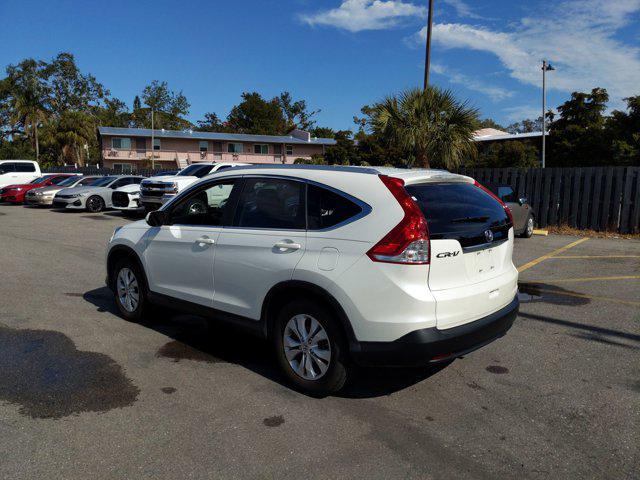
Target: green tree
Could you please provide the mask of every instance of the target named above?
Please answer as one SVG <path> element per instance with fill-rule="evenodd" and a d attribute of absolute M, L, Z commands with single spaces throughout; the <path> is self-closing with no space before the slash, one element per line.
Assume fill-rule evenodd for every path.
<path fill-rule="evenodd" d="M 226 129 L 222 122 L 215 112 L 209 112 L 204 114 L 204 120 L 198 120 L 195 130 L 199 131 L 220 132 L 225 131 Z"/>
<path fill-rule="evenodd" d="M 414 157 L 417 164 L 424 168 L 435 166 L 456 169 L 464 159 L 475 156 L 476 149 L 471 137 L 478 123 L 478 111 L 468 106 L 467 102 L 458 102 L 450 91 L 432 87 L 425 90 L 415 88 L 407 90 L 396 96 L 390 96 L 374 106 L 369 123 L 374 133 L 378 134 L 387 141 L 390 146 L 396 147 Z"/>
<path fill-rule="evenodd" d="M 614 110 L 607 120 L 605 127 L 607 138 L 611 139 L 611 147 L 612 163 L 619 165 L 632 165 L 636 166 L 640 165 L 640 95 L 631 97 L 625 99 L 627 106 L 627 111 Z"/>
<path fill-rule="evenodd" d="M 35 150 L 36 159 L 39 159 L 40 152 L 39 137 L 39 126 L 47 119 L 49 108 L 49 95 L 50 89 L 46 82 L 47 78 L 46 69 L 47 65 L 43 62 L 32 59 L 26 59 L 16 65 L 8 65 L 7 70 L 7 77 L 3 81 L 3 89 L 4 102 L 9 112 L 7 118 L 11 123 L 21 129 L 26 136 L 31 139 Z"/>
<path fill-rule="evenodd" d="M 525 119 L 520 122 L 516 122 L 509 125 L 506 129 L 509 133 L 516 134 L 536 132 L 542 132 L 542 118 L 541 116 L 534 120 L 530 119 Z"/>
<path fill-rule="evenodd" d="M 472 162 L 465 164 L 469 166 L 497 168 L 506 167 L 517 167 L 521 168 L 534 167 L 539 166 L 539 150 L 531 141 L 523 140 L 502 141 L 490 142 L 488 146 L 480 146 L 477 158 Z"/>
<path fill-rule="evenodd" d="M 294 101 L 290 93 L 286 91 L 280 94 L 276 99 L 281 108 L 287 123 L 286 130 L 289 131 L 295 129 L 310 130 L 316 124 L 312 117 L 318 114 L 321 110 L 309 111 L 305 100 L 300 100 Z"/>
<path fill-rule="evenodd" d="M 322 138 L 334 138 L 336 133 L 334 130 L 328 127 L 314 127 L 309 130 L 311 134 L 313 137 Z"/>
<path fill-rule="evenodd" d="M 360 165 L 361 160 L 360 157 L 359 152 L 352 137 L 352 132 L 348 130 L 336 131 L 334 138 L 336 141 L 336 145 L 333 145 L 326 148 L 324 158 L 327 164 L 332 165 Z"/>
<path fill-rule="evenodd" d="M 244 92 L 240 103 L 232 108 L 227 118 L 227 124 L 232 131 L 240 133 L 252 134 L 279 135 L 286 133 L 287 129 L 287 121 L 277 99 L 266 101 L 258 92 Z"/>
<path fill-rule="evenodd" d="M 83 74 L 75 62 L 75 57 L 71 53 L 63 52 L 54 57 L 53 61 L 45 66 L 45 74 L 50 90 L 49 103 L 51 111 L 56 115 L 61 115 L 66 111 L 81 111 L 88 112 L 101 106 L 103 100 L 109 96 L 109 92 L 90 74 Z"/>
<path fill-rule="evenodd" d="M 610 142 L 607 141 L 605 128 L 606 120 L 604 114 L 609 96 L 604 88 L 594 88 L 591 93 L 573 92 L 570 99 L 558 107 L 558 118 L 552 119 L 549 129 L 547 162 L 549 166 L 591 166 L 611 163 L 611 151 Z"/>
<path fill-rule="evenodd" d="M 144 103 L 149 109 L 140 108 L 138 111 L 141 118 L 137 120 L 144 126 L 148 128 L 151 126 L 151 110 L 153 110 L 155 128 L 178 129 L 191 128 L 193 125 L 183 117 L 189 114 L 190 104 L 182 92 L 176 92 L 169 90 L 167 82 L 160 82 L 154 79 L 150 84 L 144 88 L 141 96 Z"/>
<path fill-rule="evenodd" d="M 487 128 L 491 128 L 504 131 L 505 129 L 504 127 L 493 120 L 493 119 L 489 118 L 485 118 L 485 119 L 480 120 L 477 127 L 478 129 Z"/>
<path fill-rule="evenodd" d="M 92 143 L 95 143 L 96 135 L 94 120 L 91 116 L 84 112 L 66 111 L 61 115 L 57 128 L 55 137 L 60 147 L 63 157 L 73 163 L 76 163 L 81 166 L 85 166 L 86 153 Z"/>

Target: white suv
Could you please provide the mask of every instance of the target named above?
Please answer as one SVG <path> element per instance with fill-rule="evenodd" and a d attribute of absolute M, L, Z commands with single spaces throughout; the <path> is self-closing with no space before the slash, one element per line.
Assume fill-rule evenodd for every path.
<path fill-rule="evenodd" d="M 517 315 L 517 271 L 512 262 L 513 230 L 510 212 L 494 195 L 469 177 L 432 170 L 405 170 L 347 167 L 280 166 L 240 168 L 222 172 L 197 183 L 143 220 L 115 230 L 107 252 L 107 283 L 114 292 L 119 310 L 124 318 L 136 321 L 148 314 L 150 305 L 168 305 L 241 326 L 272 341 L 282 368 L 292 383 L 307 391 L 327 393 L 343 387 L 350 364 L 406 366 L 451 360 L 505 335 Z"/>
<path fill-rule="evenodd" d="M 155 210 L 179 193 L 191 185 L 204 177 L 225 169 L 240 166 L 245 166 L 248 164 L 236 163 L 227 163 L 223 162 L 215 163 L 208 163 L 200 162 L 189 165 L 174 175 L 165 175 L 152 177 L 143 181 L 141 185 L 139 201 L 146 210 Z"/>

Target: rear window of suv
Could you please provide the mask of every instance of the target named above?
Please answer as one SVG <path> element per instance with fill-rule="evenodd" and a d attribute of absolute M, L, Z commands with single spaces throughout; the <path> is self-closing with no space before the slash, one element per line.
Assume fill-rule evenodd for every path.
<path fill-rule="evenodd" d="M 434 239 L 450 238 L 459 240 L 463 247 L 479 244 L 485 242 L 484 232 L 488 229 L 492 230 L 496 241 L 506 238 L 510 225 L 508 217 L 502 205 L 483 190 L 470 183 L 430 183 L 424 184 L 409 185 L 404 188 L 413 197 L 427 220 L 430 237 Z"/>

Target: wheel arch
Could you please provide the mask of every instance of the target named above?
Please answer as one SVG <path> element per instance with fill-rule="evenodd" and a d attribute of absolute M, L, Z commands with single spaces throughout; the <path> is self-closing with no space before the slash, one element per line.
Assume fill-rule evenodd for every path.
<path fill-rule="evenodd" d="M 264 329 L 265 336 L 271 336 L 274 329 L 275 318 L 279 309 L 293 299 L 301 297 L 311 298 L 322 303 L 334 313 L 341 327 L 347 341 L 351 343 L 355 340 L 355 335 L 348 317 L 339 302 L 325 289 L 312 283 L 298 280 L 292 280 L 278 283 L 270 289 L 266 296 L 262 306 L 261 317 Z"/>
<path fill-rule="evenodd" d="M 111 248 L 107 257 L 107 285 L 112 291 L 114 288 L 113 281 L 113 271 L 118 261 L 123 258 L 128 258 L 135 262 L 142 274 L 145 288 L 148 290 L 148 283 L 145 270 L 142 262 L 135 250 L 128 246 L 120 244 Z"/>

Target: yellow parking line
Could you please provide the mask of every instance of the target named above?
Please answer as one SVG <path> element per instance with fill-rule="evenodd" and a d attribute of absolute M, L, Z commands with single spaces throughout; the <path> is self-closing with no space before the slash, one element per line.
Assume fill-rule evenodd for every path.
<path fill-rule="evenodd" d="M 582 238 L 549 253 L 531 261 L 519 267 L 517 271 L 522 272 L 540 263 L 545 260 L 576 246 L 588 240 L 588 238 Z"/>
<path fill-rule="evenodd" d="M 608 297 L 595 296 L 577 293 L 574 292 L 558 291 L 550 289 L 540 289 L 537 291 L 544 293 L 548 293 L 557 295 L 597 300 L 606 301 L 622 304 L 636 306 L 640 306 L 640 302 L 619 299 Z"/>
<path fill-rule="evenodd" d="M 534 280 L 527 280 L 527 283 L 532 283 L 536 284 L 549 283 L 576 282 L 604 281 L 637 279 L 640 279 L 640 275 L 634 275 L 630 276 L 610 276 L 592 277 L 588 277 L 561 279 Z"/>
<path fill-rule="evenodd" d="M 603 258 L 601 259 L 622 258 L 640 258 L 640 255 L 562 255 L 558 256 L 553 256 L 548 258 L 555 259 L 598 259 Z"/>

